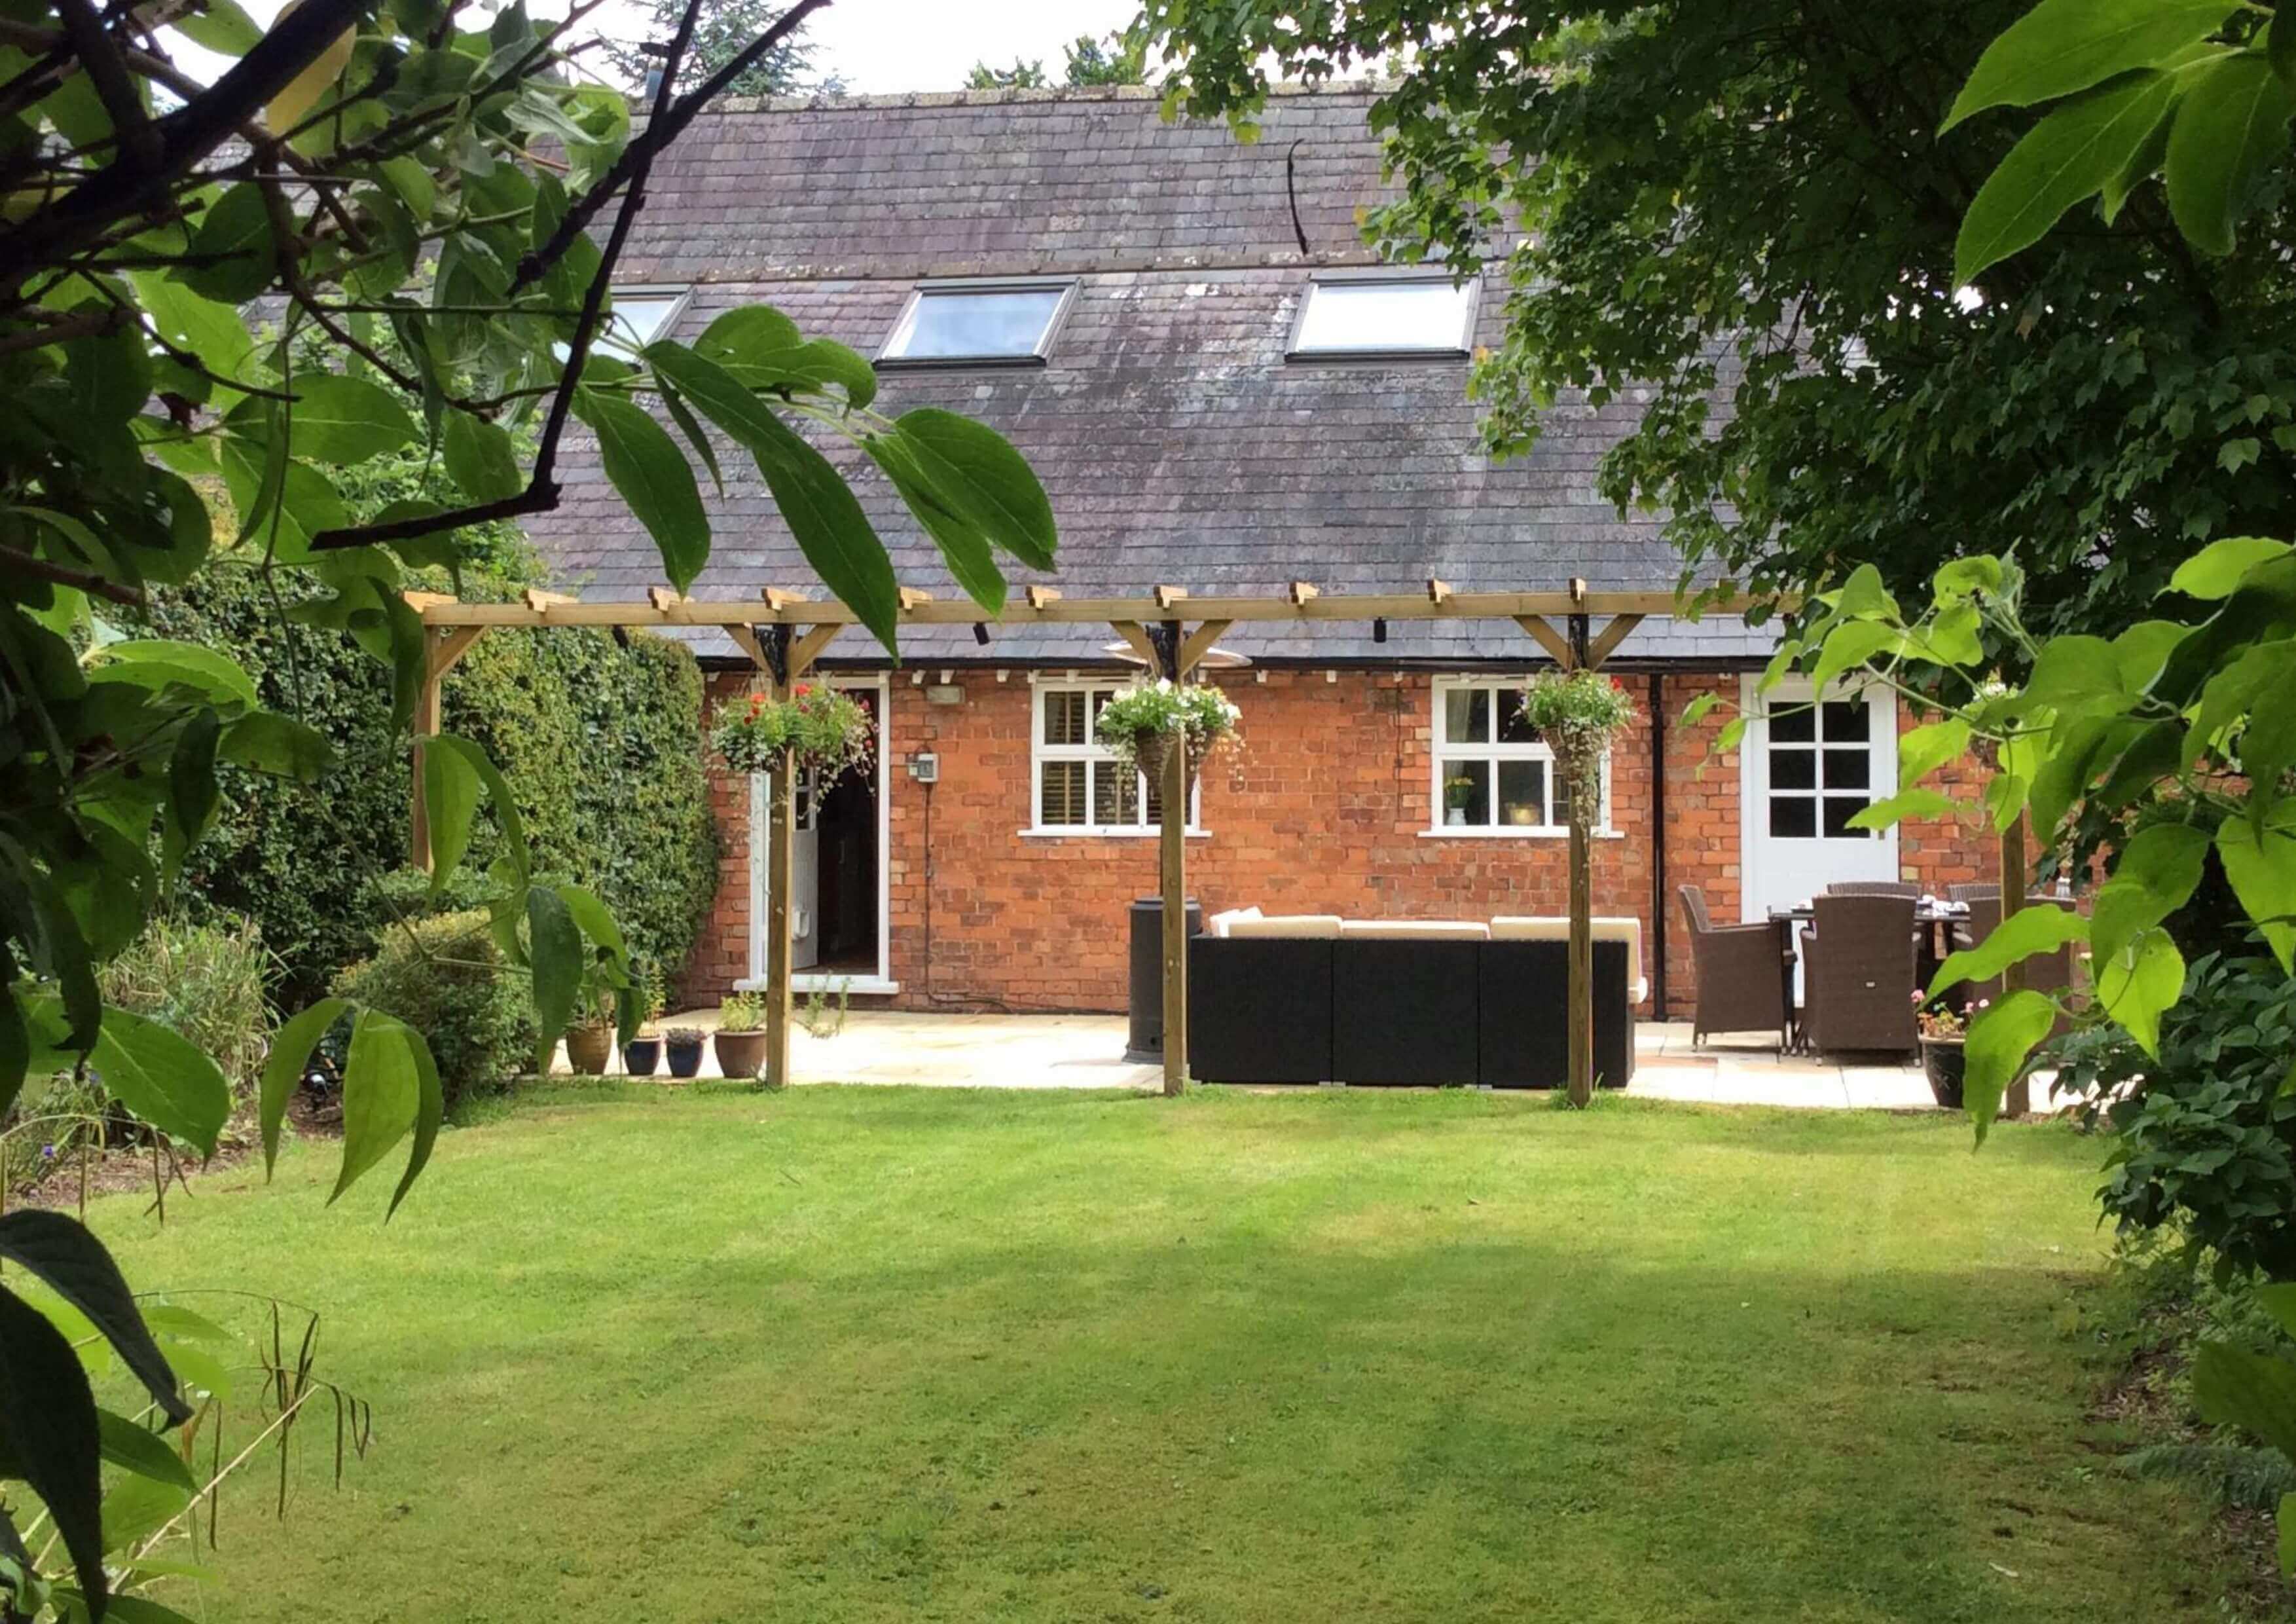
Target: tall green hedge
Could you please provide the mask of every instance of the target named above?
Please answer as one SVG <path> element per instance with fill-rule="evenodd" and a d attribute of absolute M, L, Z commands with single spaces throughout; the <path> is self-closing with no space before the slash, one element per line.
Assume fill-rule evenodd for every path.
<path fill-rule="evenodd" d="M 539 867 L 593 887 L 613 911 L 636 952 L 676 972 L 692 947 L 717 886 L 718 847 L 703 765 L 702 679 L 683 645 L 636 634 L 623 648 L 606 632 L 496 630 L 480 639 L 445 683 L 444 726 L 475 739 L 489 750 L 516 791 Z M 226 912 L 253 917 L 283 967 L 278 997 L 291 1006 L 323 995 L 341 969 L 373 952 L 377 928 L 390 917 L 376 901 L 379 881 L 407 862 L 411 771 L 404 740 L 390 734 L 390 673 L 339 632 L 293 626 L 292 655 L 273 605 L 251 575 L 209 570 L 193 587 L 161 595 L 148 616 L 154 634 L 211 644 L 242 660 L 269 705 L 302 714 L 343 750 L 343 767 L 316 790 L 232 772 L 217 824 L 185 862 L 185 905 L 195 913 Z M 469 859 L 481 869 L 493 855 L 493 829 L 476 830 Z"/>

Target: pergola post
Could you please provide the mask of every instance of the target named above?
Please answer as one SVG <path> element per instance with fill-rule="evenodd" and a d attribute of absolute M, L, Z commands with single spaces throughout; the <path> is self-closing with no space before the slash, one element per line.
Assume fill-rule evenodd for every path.
<path fill-rule="evenodd" d="M 1574 783 L 1568 833 L 1569 946 L 1568 959 L 1568 1092 L 1573 1106 L 1584 1107 L 1591 1103 L 1595 1084 L 1593 1058 L 1590 824 L 1596 809 L 1583 806 Z M 1569 671 L 1589 668 L 1588 617 L 1575 612 L 1569 617 Z"/>
<path fill-rule="evenodd" d="M 2001 832 L 1998 923 L 2005 923 L 2026 904 L 2030 866 L 2026 849 L 2024 824 L 2021 814 Z M 2023 1117 L 2030 1112 L 2030 1079 L 2021 1073 L 2009 1087 L 2003 1101 L 2000 1114 L 2005 1117 Z M 2007 965 L 2002 974 L 2002 992 L 2005 998 L 2027 985 L 2027 963 L 2019 958 Z"/>
<path fill-rule="evenodd" d="M 1163 1094 L 1168 1098 L 1183 1094 L 1188 1070 L 1186 882 L 1185 849 L 1189 772 L 1185 736 L 1170 742 L 1160 767 L 1160 869 L 1161 915 Z M 1176 684 L 1184 680 L 1193 662 L 1178 620 L 1165 620 L 1144 628 L 1157 658 L 1158 673 Z"/>

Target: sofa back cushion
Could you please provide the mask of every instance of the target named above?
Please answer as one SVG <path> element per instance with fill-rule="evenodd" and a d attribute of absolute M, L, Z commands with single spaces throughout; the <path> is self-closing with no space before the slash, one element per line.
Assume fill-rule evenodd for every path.
<path fill-rule="evenodd" d="M 1483 940 L 1490 939 L 1490 927 L 1480 922 L 1411 920 L 1407 921 L 1347 921 L 1339 927 L 1341 937 L 1378 939 L 1463 940 Z"/>
<path fill-rule="evenodd" d="M 1341 921 L 1338 915 L 1265 915 L 1232 921 L 1226 933 L 1233 938 L 1283 938 L 1323 939 L 1337 938 L 1341 933 Z"/>
<path fill-rule="evenodd" d="M 1238 923 L 1262 918 L 1261 911 L 1256 905 L 1246 907 L 1224 911 L 1214 915 L 1205 922 L 1206 933 L 1216 938 L 1226 938 L 1230 933 L 1233 926 Z"/>
<path fill-rule="evenodd" d="M 1641 923 L 1634 916 L 1596 916 L 1590 920 L 1591 939 L 1597 941 L 1619 941 L 1627 944 L 1627 980 L 1637 1003 L 1647 996 L 1644 988 Z M 1570 920 L 1566 917 L 1531 916 L 1497 916 L 1491 921 L 1490 934 L 1496 939 L 1566 940 L 1570 936 Z"/>

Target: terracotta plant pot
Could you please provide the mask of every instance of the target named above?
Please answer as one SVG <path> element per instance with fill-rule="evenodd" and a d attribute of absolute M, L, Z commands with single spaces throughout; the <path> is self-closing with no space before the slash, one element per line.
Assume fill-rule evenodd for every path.
<path fill-rule="evenodd" d="M 692 1079 L 698 1073 L 703 1051 L 703 1040 L 699 1038 L 690 1039 L 666 1038 L 665 1045 L 670 1076 L 679 1079 Z"/>
<path fill-rule="evenodd" d="M 627 1072 L 632 1077 L 652 1078 L 659 1069 L 663 1044 L 659 1038 L 641 1038 L 633 1039 L 623 1045 L 622 1052 Z"/>
<path fill-rule="evenodd" d="M 1947 1109 L 1956 1110 L 1963 1108 L 1965 1059 L 1964 1043 L 1960 1039 L 1940 1039 L 1923 1038 L 1921 1044 L 1924 1073 L 1937 1104 Z"/>
<path fill-rule="evenodd" d="M 614 1030 L 610 1025 L 570 1027 L 566 1035 L 566 1046 L 570 1063 L 576 1073 L 586 1076 L 603 1076 L 613 1048 Z"/>
<path fill-rule="evenodd" d="M 767 1034 L 760 1029 L 743 1032 L 717 1032 L 714 1039 L 717 1058 L 722 1075 L 729 1079 L 756 1079 L 765 1065 L 767 1054 Z"/>

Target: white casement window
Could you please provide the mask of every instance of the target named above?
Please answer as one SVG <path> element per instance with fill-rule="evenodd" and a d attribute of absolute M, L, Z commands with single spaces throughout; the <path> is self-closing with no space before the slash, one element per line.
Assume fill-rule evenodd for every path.
<path fill-rule="evenodd" d="M 953 365 L 1040 362 L 1048 355 L 1057 324 L 1076 288 L 1073 278 L 927 283 L 916 288 L 878 357 L 879 361 Z"/>
<path fill-rule="evenodd" d="M 1161 818 L 1160 786 L 1098 742 L 1094 726 L 1102 709 L 1128 685 L 1112 681 L 1040 684 L 1035 687 L 1032 757 L 1032 833 L 1095 834 L 1140 834 L 1158 832 Z M 1195 808 L 1191 806 L 1190 828 L 1193 830 Z"/>
<path fill-rule="evenodd" d="M 1555 771 L 1552 751 L 1523 718 L 1521 680 L 1441 679 L 1433 688 L 1432 833 L 1446 835 L 1555 835 L 1567 832 L 1568 792 Z M 1609 824 L 1610 761 L 1604 758 L 1602 806 L 1595 826 L 1606 830 Z"/>
<path fill-rule="evenodd" d="M 1352 357 L 1464 356 L 1470 350 L 1476 302 L 1477 283 L 1455 284 L 1447 271 L 1415 269 L 1406 271 L 1332 271 L 1319 274 L 1310 283 L 1297 319 L 1288 353 L 1294 357 Z"/>
<path fill-rule="evenodd" d="M 678 285 L 617 285 L 611 288 L 611 307 L 594 340 L 596 351 L 620 359 L 633 359 L 645 345 L 668 335 L 690 302 L 692 289 Z M 570 347 L 561 341 L 553 345 L 553 351 L 562 362 L 570 357 Z"/>

